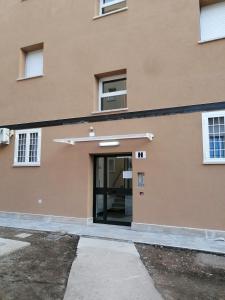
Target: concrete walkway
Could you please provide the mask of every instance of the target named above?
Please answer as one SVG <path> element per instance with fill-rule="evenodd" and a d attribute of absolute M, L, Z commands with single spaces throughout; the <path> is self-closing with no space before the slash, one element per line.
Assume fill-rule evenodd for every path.
<path fill-rule="evenodd" d="M 100 300 L 104 299 L 111 300 L 161 300 L 162 298 L 154 286 L 153 282 L 141 261 L 138 253 L 133 243 L 123 242 L 92 238 L 82 238 L 81 236 L 78 246 L 78 255 L 73 264 L 71 270 L 64 300 Z"/>
<path fill-rule="evenodd" d="M 224 240 L 216 239 L 212 236 L 207 238 L 206 237 L 189 235 L 185 237 L 176 233 L 170 232 L 158 232 L 154 231 L 150 232 L 140 231 L 135 231 L 128 227 L 116 226 L 99 224 L 81 225 L 67 222 L 63 223 L 56 222 L 49 218 L 49 220 L 34 220 L 23 218 L 14 218 L 5 214 L 5 216 L 0 218 L 0 226 L 26 229 L 57 232 L 58 231 L 62 231 L 82 236 L 86 236 L 106 238 L 116 239 L 117 240 L 130 241 L 155 245 L 159 245 L 180 248 L 197 250 L 215 253 L 220 253 L 225 254 L 225 244 Z"/>

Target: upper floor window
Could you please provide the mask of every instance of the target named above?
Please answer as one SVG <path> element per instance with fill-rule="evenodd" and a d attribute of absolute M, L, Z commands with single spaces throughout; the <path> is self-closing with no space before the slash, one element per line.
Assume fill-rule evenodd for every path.
<path fill-rule="evenodd" d="M 25 74 L 24 74 L 26 78 L 38 76 L 43 75 L 43 50 L 35 50 L 37 51 L 33 51 L 26 53 L 25 58 Z"/>
<path fill-rule="evenodd" d="M 36 77 L 44 75 L 43 74 L 43 43 L 39 43 L 41 44 L 38 44 L 22 48 L 21 51 L 20 60 L 19 79 L 24 79 Z"/>
<path fill-rule="evenodd" d="M 212 1 L 213 4 L 207 5 L 201 7 L 200 23 L 201 29 L 201 41 L 208 41 L 225 37 L 225 1 L 222 1 L 222 2 L 218 0 L 216 4 L 215 1 Z M 202 1 L 203 5 L 205 3 L 203 0 Z M 207 1 L 206 3 L 210 3 L 210 1 Z"/>
<path fill-rule="evenodd" d="M 202 113 L 203 137 L 203 147 L 204 163 L 225 163 L 225 111 L 220 111 L 216 112 Z"/>
<path fill-rule="evenodd" d="M 16 131 L 15 138 L 15 144 L 14 161 L 14 165 L 17 166 L 39 166 L 40 164 L 41 142 L 41 129 L 31 129 L 27 130 L 20 130 Z"/>
<path fill-rule="evenodd" d="M 116 11 L 125 7 L 126 7 L 126 0 L 99 0 L 100 2 L 100 15 L 102 15 Z"/>
<path fill-rule="evenodd" d="M 127 82 L 126 75 L 120 75 L 118 76 L 106 77 L 99 80 L 99 111 L 111 110 L 125 108 L 127 107 Z"/>

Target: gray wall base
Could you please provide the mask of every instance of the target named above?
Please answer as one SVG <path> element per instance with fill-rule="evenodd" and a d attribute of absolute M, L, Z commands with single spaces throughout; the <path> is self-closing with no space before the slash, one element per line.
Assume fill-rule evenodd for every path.
<path fill-rule="evenodd" d="M 100 224 L 93 224 L 92 218 L 81 218 L 43 215 L 39 215 L 24 213 L 4 212 L 0 212 L 0 226 L 25 229 L 30 230 L 36 230 L 56 232 L 60 231 L 81 236 L 91 236 L 95 237 L 120 240 L 146 244 L 180 248 L 216 253 L 220 253 L 225 254 L 225 231 L 212 230 L 206 229 L 185 228 L 172 226 L 168 226 L 149 224 L 133 223 L 131 228 L 124 226 L 116 226 Z"/>
<path fill-rule="evenodd" d="M 3 218 L 12 218 L 13 220 L 17 219 L 22 220 L 28 220 L 40 222 L 52 222 L 64 224 L 70 224 L 85 225 L 89 225 L 93 223 L 93 218 L 84 218 L 68 217 L 60 216 L 46 215 L 32 214 L 28 213 L 8 212 L 0 211 L 0 217 Z"/>
<path fill-rule="evenodd" d="M 173 235 L 177 236 L 190 238 L 190 237 L 197 238 L 203 238 L 207 240 L 221 240 L 221 241 L 225 240 L 225 231 L 214 230 L 210 229 L 201 229 L 182 227 L 170 226 L 160 225 L 141 223 L 137 223 L 133 222 L 131 228 L 132 230 L 136 231 L 140 231 L 152 233 L 157 234 L 164 234 Z"/>

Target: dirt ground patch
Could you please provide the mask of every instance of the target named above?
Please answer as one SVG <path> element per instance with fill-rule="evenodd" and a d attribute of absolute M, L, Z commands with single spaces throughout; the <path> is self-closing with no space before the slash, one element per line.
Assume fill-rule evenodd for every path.
<path fill-rule="evenodd" d="M 154 281 L 156 287 L 162 295 L 164 299 L 169 300 L 225 300 L 225 256 L 216 255 L 193 251 L 146 245 L 142 244 L 135 244 L 140 254 L 142 260 L 147 269 Z"/>
<path fill-rule="evenodd" d="M 10 239 L 29 242 L 31 245 L 10 254 L 0 257 L 0 300 L 59 300 L 63 299 L 71 266 L 76 254 L 76 250 L 79 237 L 60 233 L 54 233 L 17 229 L 6 228 L 0 227 L 0 237 Z M 14 237 L 21 233 L 31 234 L 31 236 L 24 238 Z"/>

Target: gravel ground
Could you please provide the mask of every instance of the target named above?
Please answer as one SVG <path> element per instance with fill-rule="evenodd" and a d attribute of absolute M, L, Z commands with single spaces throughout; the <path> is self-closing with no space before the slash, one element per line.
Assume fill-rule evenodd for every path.
<path fill-rule="evenodd" d="M 76 254 L 76 250 L 79 237 L 60 233 L 53 233 L 36 231 L 6 228 L 0 227 L 0 237 L 29 242 L 32 244 L 27 247 L 10 254 L 0 257 L 0 300 L 59 300 L 63 299 L 71 266 Z M 28 233 L 33 234 L 29 237 L 25 238 L 17 238 L 14 236 L 20 233 Z"/>
<path fill-rule="evenodd" d="M 142 260 L 147 269 L 154 281 L 156 287 L 165 300 L 225 300 L 225 256 L 209 254 L 201 252 L 154 246 L 140 244 L 135 244 L 140 254 Z"/>

